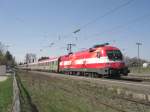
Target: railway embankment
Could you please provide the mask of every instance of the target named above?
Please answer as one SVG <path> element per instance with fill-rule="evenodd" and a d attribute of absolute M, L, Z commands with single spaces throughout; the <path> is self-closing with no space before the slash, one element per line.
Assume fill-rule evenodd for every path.
<path fill-rule="evenodd" d="M 149 112 L 150 110 L 150 102 L 149 104 L 150 97 L 148 96 L 150 92 L 147 93 L 146 91 L 150 91 L 150 85 L 141 85 L 141 84 L 137 82 L 131 83 L 133 82 L 120 81 L 101 79 L 90 78 L 65 75 L 52 73 L 38 72 L 18 72 L 19 79 L 22 86 L 22 102 L 22 107 L 23 107 L 25 111 L 26 109 L 30 110 L 34 109 L 38 112 L 42 111 L 47 112 L 52 111 L 59 112 L 57 111 L 68 112 L 73 111 L 78 112 L 82 112 L 86 111 L 89 112 L 93 111 L 93 112 L 97 111 L 114 112 L 135 112 L 140 111 Z"/>

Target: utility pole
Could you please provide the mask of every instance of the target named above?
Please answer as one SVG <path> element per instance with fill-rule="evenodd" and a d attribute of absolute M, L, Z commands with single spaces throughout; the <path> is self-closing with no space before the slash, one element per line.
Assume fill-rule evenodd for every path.
<path fill-rule="evenodd" d="M 75 46 L 75 44 L 69 43 L 71 44 L 67 44 L 67 49 L 68 53 L 72 53 L 72 46 Z"/>
<path fill-rule="evenodd" d="M 138 42 L 136 44 L 138 48 L 138 65 L 139 69 L 138 67 L 138 72 L 140 72 L 140 45 L 142 45 L 142 43 Z"/>

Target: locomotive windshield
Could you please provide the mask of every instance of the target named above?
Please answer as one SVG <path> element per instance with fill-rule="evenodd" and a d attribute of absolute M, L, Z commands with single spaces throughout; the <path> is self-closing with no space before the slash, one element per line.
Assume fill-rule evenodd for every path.
<path fill-rule="evenodd" d="M 122 60 L 123 58 L 122 53 L 118 50 L 109 50 L 108 52 L 107 50 L 107 55 L 109 59 L 109 60 L 118 61 Z"/>

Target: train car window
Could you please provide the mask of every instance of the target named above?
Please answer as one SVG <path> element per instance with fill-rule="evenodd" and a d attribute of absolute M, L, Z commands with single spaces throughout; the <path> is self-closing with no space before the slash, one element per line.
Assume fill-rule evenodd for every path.
<path fill-rule="evenodd" d="M 100 58 L 100 52 L 97 52 L 97 58 Z"/>
<path fill-rule="evenodd" d="M 49 66 L 51 69 L 51 62 L 49 62 Z"/>

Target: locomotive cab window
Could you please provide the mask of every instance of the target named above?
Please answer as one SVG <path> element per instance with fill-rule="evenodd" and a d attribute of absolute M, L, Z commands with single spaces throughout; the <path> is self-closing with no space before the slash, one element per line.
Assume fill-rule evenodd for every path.
<path fill-rule="evenodd" d="M 107 50 L 107 55 L 109 59 L 115 61 L 119 61 L 123 59 L 122 52 L 121 54 L 120 50 L 109 50 L 108 52 Z"/>
<path fill-rule="evenodd" d="M 100 58 L 100 52 L 97 52 L 97 58 Z"/>

